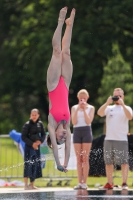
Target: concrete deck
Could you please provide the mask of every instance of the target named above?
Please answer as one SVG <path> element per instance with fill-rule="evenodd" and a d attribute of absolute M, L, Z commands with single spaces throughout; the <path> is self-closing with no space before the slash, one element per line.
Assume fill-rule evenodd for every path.
<path fill-rule="evenodd" d="M 24 188 L 22 187 L 17 187 L 13 188 L 7 187 L 0 187 L 0 193 L 27 193 L 31 192 L 29 193 L 36 192 L 48 192 L 63 191 L 74 191 L 74 189 L 70 187 L 46 187 L 33 190 L 24 190 Z M 98 191 L 100 189 L 96 188 L 88 188 L 88 191 L 94 191 L 94 190 Z M 112 191 L 121 191 L 121 189 L 115 189 Z M 128 189 L 128 191 L 133 191 L 133 189 Z"/>
<path fill-rule="evenodd" d="M 0 193 L 27 193 L 31 192 L 29 193 L 34 192 L 47 192 L 62 191 L 73 191 L 73 188 L 72 188 L 67 187 L 69 188 L 64 187 L 66 188 L 61 187 L 57 188 L 53 187 L 48 187 L 40 188 L 32 190 L 24 190 L 24 188 L 22 187 L 17 187 L 13 188 L 7 187 L 0 187 Z"/>

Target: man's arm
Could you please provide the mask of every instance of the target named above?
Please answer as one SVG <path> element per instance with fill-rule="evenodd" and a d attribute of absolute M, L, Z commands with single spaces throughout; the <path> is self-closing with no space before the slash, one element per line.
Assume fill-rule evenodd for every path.
<path fill-rule="evenodd" d="M 132 120 L 133 116 L 133 112 L 128 109 L 124 103 L 123 99 L 121 98 L 120 97 L 118 101 L 119 103 L 123 108 L 125 114 L 128 119 L 128 120 Z"/>
<path fill-rule="evenodd" d="M 97 114 L 102 117 L 105 116 L 105 110 L 107 107 L 109 105 L 113 102 L 112 99 L 111 95 L 109 98 L 108 96 L 108 98 L 105 104 L 104 104 L 98 109 Z"/>
<path fill-rule="evenodd" d="M 129 111 L 125 105 L 123 107 L 126 117 L 130 120 L 132 120 L 133 116 L 133 114 Z"/>

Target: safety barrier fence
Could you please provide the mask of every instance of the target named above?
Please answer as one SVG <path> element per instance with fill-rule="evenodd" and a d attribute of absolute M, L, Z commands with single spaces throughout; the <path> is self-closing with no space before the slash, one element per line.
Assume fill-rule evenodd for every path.
<path fill-rule="evenodd" d="M 13 179 L 23 178 L 23 167 L 24 161 L 23 156 L 20 150 L 19 144 L 17 143 L 12 139 L 11 139 L 9 135 L 0 135 L 0 179 L 6 179 L 10 182 Z M 70 169 L 68 173 L 64 173 L 60 172 L 56 169 L 56 167 L 52 152 L 47 146 L 45 146 L 40 148 L 43 162 L 44 168 L 42 169 L 43 173 L 43 177 L 46 182 L 47 180 L 47 186 L 52 186 L 53 181 L 57 181 L 57 185 L 69 185 L 70 182 L 73 177 L 77 177 L 77 173 L 75 169 Z M 45 164 L 44 162 L 45 160 Z"/>
<path fill-rule="evenodd" d="M 0 135 L 0 177 L 1 181 L 2 179 L 6 180 L 10 182 L 15 179 L 19 179 L 23 180 L 23 171 L 24 161 L 22 153 L 19 144 L 14 141 L 9 135 Z M 75 155 L 74 152 L 73 145 L 71 145 L 71 154 L 69 164 L 69 171 L 66 173 L 59 172 L 56 168 L 56 167 L 52 151 L 45 145 L 40 147 L 43 162 L 43 166 L 44 168 L 42 170 L 43 174 L 43 178 L 39 179 L 38 180 L 39 184 L 42 185 L 42 182 L 45 181 L 45 186 L 51 186 L 54 184 L 61 186 L 62 185 L 66 186 L 70 184 L 72 178 L 77 178 L 76 161 Z M 100 161 L 102 161 L 102 147 L 100 150 L 98 148 L 95 152 L 95 149 L 92 151 L 90 157 L 91 157 L 90 164 L 90 171 L 92 171 L 92 169 L 97 169 L 95 171 L 96 174 L 98 169 L 99 173 L 100 173 L 100 169 L 104 169 L 104 163 L 102 162 L 100 167 Z M 61 161 L 62 164 L 63 162 L 63 157 L 64 147 L 61 145 L 59 148 L 59 153 Z M 120 173 L 118 174 L 115 170 L 113 178 L 121 178 L 121 174 Z M 132 162 L 133 159 L 131 159 L 133 157 L 131 153 L 130 157 L 130 166 L 132 166 L 133 160 Z M 128 177 L 129 178 L 133 179 L 133 177 L 131 173 Z"/>

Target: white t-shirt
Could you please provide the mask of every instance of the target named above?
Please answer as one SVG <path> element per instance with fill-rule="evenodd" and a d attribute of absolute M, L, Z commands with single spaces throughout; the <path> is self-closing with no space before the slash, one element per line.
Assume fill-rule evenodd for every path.
<path fill-rule="evenodd" d="M 72 127 L 80 127 L 87 126 L 91 126 L 91 124 L 87 125 L 89 124 L 86 124 L 84 117 L 84 114 L 83 110 L 78 110 L 77 115 L 77 123 Z M 86 111 L 88 115 L 90 111 L 93 106 L 89 105 L 87 105 Z M 73 106 L 75 110 L 77 109 L 78 105 L 74 105 L 76 106 Z"/>
<path fill-rule="evenodd" d="M 114 140 L 123 141 L 127 141 L 127 135 L 129 131 L 129 127 L 128 122 L 129 121 L 125 114 L 122 106 L 120 105 L 109 105 L 111 106 L 107 106 L 106 110 L 105 108 L 106 122 L 106 135 L 105 140 Z M 133 114 L 133 113 L 132 109 L 128 106 L 125 107 L 130 111 L 131 114 Z"/>

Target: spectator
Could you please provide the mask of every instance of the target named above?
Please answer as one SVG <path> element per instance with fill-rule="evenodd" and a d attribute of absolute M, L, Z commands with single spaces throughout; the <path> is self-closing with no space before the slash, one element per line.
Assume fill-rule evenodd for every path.
<path fill-rule="evenodd" d="M 92 120 L 93 122 L 95 107 L 87 103 L 87 101 L 89 97 L 89 93 L 84 89 L 83 89 L 79 91 L 77 95 L 78 100 L 78 104 L 73 106 L 72 108 L 71 115 L 73 127 L 73 140 L 77 162 L 78 182 L 79 182 L 77 186 L 74 187 L 74 189 L 87 189 L 87 184 L 86 184 L 89 171 L 89 156 L 92 143 L 92 138 L 93 140 L 91 126 Z"/>
<path fill-rule="evenodd" d="M 119 165 L 121 166 L 122 172 L 122 189 L 128 189 L 127 181 L 128 175 L 128 171 L 129 167 L 128 162 L 128 140 L 127 135 L 129 131 L 128 124 L 129 120 L 131 120 L 133 116 L 133 113 L 131 108 L 124 103 L 124 91 L 120 88 L 115 88 L 113 94 L 113 98 L 112 96 L 108 97 L 106 103 L 101 106 L 98 111 L 98 115 L 102 117 L 106 115 L 106 134 L 104 142 L 104 158 L 106 169 L 107 183 L 102 187 L 99 189 L 113 189 L 113 181 L 112 177 L 114 169 L 114 164 Z M 113 105 L 109 105 L 113 103 L 115 104 Z"/>
<path fill-rule="evenodd" d="M 24 156 L 24 178 L 25 190 L 32 189 L 37 189 L 34 184 L 36 178 L 38 178 L 42 177 L 41 161 L 40 156 L 40 145 L 45 139 L 45 131 L 42 123 L 39 118 L 40 117 L 39 110 L 37 109 L 32 109 L 31 112 L 30 116 L 30 120 L 25 123 L 22 129 L 22 139 L 25 143 Z M 30 183 L 28 186 L 28 177 L 30 179 Z"/>

